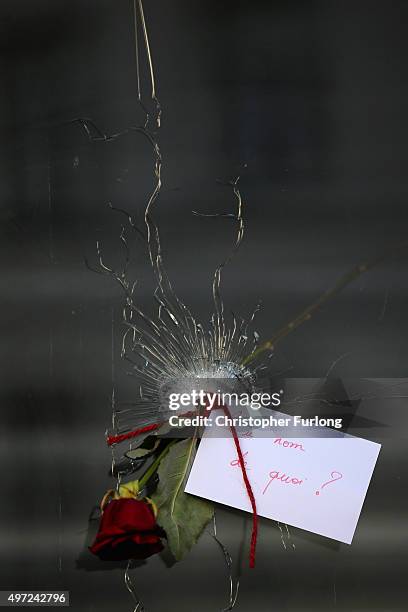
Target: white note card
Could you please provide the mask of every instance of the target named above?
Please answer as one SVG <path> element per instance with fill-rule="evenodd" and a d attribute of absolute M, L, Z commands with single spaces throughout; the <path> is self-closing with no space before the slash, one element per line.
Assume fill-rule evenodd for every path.
<path fill-rule="evenodd" d="M 256 437 L 256 432 L 250 437 L 240 437 L 240 443 L 244 456 L 248 476 L 255 496 L 258 515 L 297 527 L 344 543 L 351 544 L 381 445 L 370 441 L 345 434 L 333 437 L 284 438 L 281 434 L 269 437 Z M 188 493 L 252 513 L 251 505 L 247 495 L 233 437 L 217 437 L 210 427 L 200 444 L 185 489 Z"/>

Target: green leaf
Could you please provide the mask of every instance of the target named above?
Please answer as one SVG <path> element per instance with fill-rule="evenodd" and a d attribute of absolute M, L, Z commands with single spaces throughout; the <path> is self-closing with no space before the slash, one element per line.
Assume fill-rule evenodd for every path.
<path fill-rule="evenodd" d="M 161 425 L 155 432 L 157 436 L 166 436 L 171 432 L 173 428 L 169 423 L 167 420 L 166 422 Z"/>
<path fill-rule="evenodd" d="M 150 436 L 139 446 L 135 449 L 130 450 L 125 453 L 125 456 L 129 458 L 134 460 L 136 459 L 140 459 L 153 453 L 156 451 L 162 440 L 155 438 L 157 437 Z"/>
<path fill-rule="evenodd" d="M 185 481 L 195 452 L 195 439 L 187 439 L 173 445 L 161 462 L 158 470 L 159 482 L 156 493 L 152 497 L 158 508 L 157 522 L 165 530 L 169 547 L 176 560 L 180 560 L 191 548 L 196 542 L 207 524 L 213 516 L 215 507 L 209 502 L 184 492 Z"/>

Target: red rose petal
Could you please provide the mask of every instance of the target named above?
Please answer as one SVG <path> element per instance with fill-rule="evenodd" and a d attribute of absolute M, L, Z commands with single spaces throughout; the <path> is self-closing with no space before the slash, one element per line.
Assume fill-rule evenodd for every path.
<path fill-rule="evenodd" d="M 152 508 L 144 501 L 127 498 L 120 498 L 109 503 L 105 509 L 101 519 L 98 533 L 90 550 L 94 554 L 105 560 L 143 559 L 159 552 L 164 548 L 159 537 L 165 537 L 165 533 L 156 523 Z"/>

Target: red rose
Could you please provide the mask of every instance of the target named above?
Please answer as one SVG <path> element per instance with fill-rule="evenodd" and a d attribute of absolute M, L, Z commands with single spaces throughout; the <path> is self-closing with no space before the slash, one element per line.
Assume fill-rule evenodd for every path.
<path fill-rule="evenodd" d="M 92 553 L 98 556 L 103 560 L 116 560 L 143 559 L 161 551 L 164 548 L 160 538 L 166 537 L 164 531 L 157 525 L 152 507 L 147 502 L 130 498 L 121 498 L 110 501 L 104 510 L 101 519 L 98 533 L 93 544 L 89 548 Z"/>

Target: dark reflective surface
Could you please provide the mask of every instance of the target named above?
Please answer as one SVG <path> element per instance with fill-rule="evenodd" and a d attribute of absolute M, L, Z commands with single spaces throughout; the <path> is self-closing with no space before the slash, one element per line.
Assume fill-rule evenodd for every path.
<path fill-rule="evenodd" d="M 109 483 L 110 456 L 103 438 L 109 421 L 112 368 L 111 324 L 113 315 L 115 373 L 122 398 L 131 396 L 134 389 L 119 360 L 121 292 L 108 279 L 88 272 L 82 257 L 94 258 L 94 240 L 102 239 L 108 259 L 119 262 L 118 239 L 121 221 L 106 208 L 107 201 L 136 210 L 140 220 L 144 199 L 152 185 L 151 159 L 147 144 L 131 135 L 109 144 L 90 143 L 78 123 L 63 124 L 82 115 L 90 118 L 110 133 L 138 122 L 130 2 L 88 1 L 4 0 L 1 4 L 1 179 L 0 183 L 1 255 L 1 396 L 2 420 L 1 588 L 70 589 L 73 610 L 130 610 L 132 604 L 123 584 L 123 568 L 101 563 L 83 550 L 96 524 L 88 528 L 87 518 Z M 145 4 L 163 111 L 164 188 L 157 214 L 169 273 L 179 294 L 204 321 L 209 317 L 211 273 L 230 248 L 234 230 L 230 221 L 196 218 L 189 211 L 229 212 L 234 203 L 230 190 L 215 181 L 233 177 L 246 162 L 241 181 L 247 228 L 245 243 L 224 276 L 225 308 L 246 315 L 262 297 L 264 306 L 257 319 L 257 330 L 265 338 L 323 292 L 345 270 L 406 237 L 407 52 L 405 27 L 406 3 L 270 2 L 159 2 Z M 238 512 L 219 509 L 218 533 L 244 571 L 237 611 L 363 610 L 402 611 L 407 607 L 402 563 L 406 544 L 406 423 L 404 399 L 369 402 L 358 416 L 388 425 L 381 453 L 353 545 L 348 547 L 292 529 L 296 550 L 284 549 L 277 526 L 262 520 L 257 571 L 247 571 L 248 519 Z M 405 377 L 408 351 L 406 255 L 367 274 L 281 344 L 271 364 L 276 374 L 323 377 L 341 355 L 332 373 L 342 377 Z M 158 557 L 134 570 L 135 584 L 149 611 L 219 610 L 226 599 L 225 568 L 218 548 L 207 535 L 184 562 L 169 568 Z M 140 303 L 152 308 L 152 284 L 140 244 L 135 246 L 134 269 L 142 277 Z"/>

